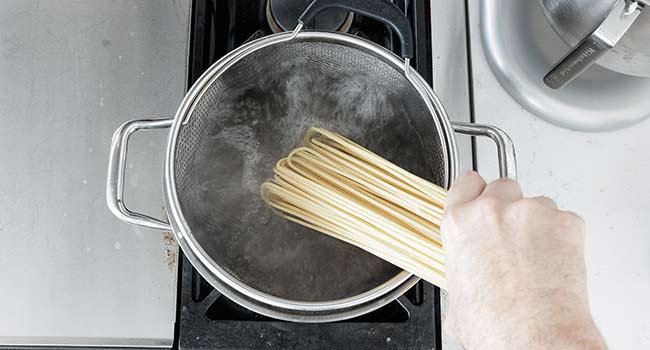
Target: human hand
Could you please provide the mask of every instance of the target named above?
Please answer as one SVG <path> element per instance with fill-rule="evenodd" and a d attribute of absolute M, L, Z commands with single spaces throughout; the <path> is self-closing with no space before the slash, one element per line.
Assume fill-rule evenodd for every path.
<path fill-rule="evenodd" d="M 591 317 L 587 296 L 584 257 L 584 224 L 581 218 L 573 213 L 560 210 L 552 200 L 545 197 L 523 198 L 518 183 L 503 179 L 488 184 L 475 172 L 470 172 L 458 178 L 449 192 L 442 227 L 443 244 L 446 256 L 446 273 L 448 281 L 448 312 L 445 322 L 445 331 L 467 349 L 605 349 L 605 344 Z"/>

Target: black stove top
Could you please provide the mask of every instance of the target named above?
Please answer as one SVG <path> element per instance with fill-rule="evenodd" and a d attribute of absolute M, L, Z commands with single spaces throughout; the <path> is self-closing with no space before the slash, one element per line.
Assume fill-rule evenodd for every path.
<path fill-rule="evenodd" d="M 274 320 L 246 309 L 229 300 L 211 287 L 192 267 L 187 259 L 181 259 L 180 269 L 175 347 L 182 349 L 299 349 L 303 350 L 318 349 L 412 349 L 441 349 L 440 292 L 438 288 L 421 281 L 400 298 L 373 312 L 350 320 L 332 323 L 302 324 Z M 188 87 L 192 85 L 204 71 L 225 54 L 247 41 L 273 32 L 268 20 L 267 0 L 194 0 L 192 4 L 190 35 Z M 414 32 L 415 50 L 411 63 L 426 80 L 431 84 L 432 72 L 430 21 L 430 4 L 428 0 L 398 0 L 394 2 L 406 13 Z M 363 37 L 398 53 L 400 44 L 388 28 L 379 22 L 355 15 L 351 24 L 345 28 L 349 34 Z"/>

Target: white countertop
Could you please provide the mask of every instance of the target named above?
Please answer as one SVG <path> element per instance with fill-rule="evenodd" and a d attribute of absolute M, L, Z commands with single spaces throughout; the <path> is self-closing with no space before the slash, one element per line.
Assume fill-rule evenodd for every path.
<path fill-rule="evenodd" d="M 561 208 L 578 212 L 587 222 L 586 258 L 587 262 L 589 295 L 594 317 L 611 349 L 650 349 L 650 155 L 650 120 L 619 131 L 598 133 L 584 133 L 567 130 L 550 124 L 532 115 L 510 97 L 497 80 L 486 60 L 479 28 L 479 0 L 471 0 L 469 4 L 475 121 L 499 125 L 510 134 L 516 146 L 519 170 L 519 178 L 526 196 L 546 195 L 557 201 Z M 487 177 L 496 178 L 494 145 L 479 140 L 477 147 L 478 170 Z"/>
<path fill-rule="evenodd" d="M 0 238 L 0 345 L 41 345 L 172 346 L 176 305 L 177 247 L 170 233 L 137 228 L 121 222 L 110 213 L 106 205 L 105 192 L 109 145 L 112 132 L 126 120 L 146 116 L 173 115 L 185 92 L 189 1 L 163 2 L 149 1 L 56 2 L 0 1 L 0 168 Z M 162 131 L 135 134 L 128 163 L 126 186 L 131 207 L 160 217 L 162 213 L 162 163 L 166 133 Z"/>

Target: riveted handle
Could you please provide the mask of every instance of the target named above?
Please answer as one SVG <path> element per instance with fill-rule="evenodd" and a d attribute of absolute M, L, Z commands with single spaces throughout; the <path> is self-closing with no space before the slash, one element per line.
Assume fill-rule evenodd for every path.
<path fill-rule="evenodd" d="M 131 120 L 121 125 L 115 132 L 112 139 L 110 151 L 106 190 L 107 204 L 111 212 L 119 219 L 128 223 L 145 227 L 163 230 L 172 230 L 171 226 L 165 222 L 147 215 L 131 211 L 126 206 L 124 202 L 124 183 L 128 141 L 132 134 L 141 129 L 152 129 L 167 128 L 171 126 L 173 122 L 174 118 L 165 118 L 161 119 L 151 119 Z"/>

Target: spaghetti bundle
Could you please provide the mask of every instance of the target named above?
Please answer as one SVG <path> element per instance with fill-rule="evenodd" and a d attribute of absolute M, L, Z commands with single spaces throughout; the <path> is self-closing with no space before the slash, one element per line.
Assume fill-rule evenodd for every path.
<path fill-rule="evenodd" d="M 442 288 L 447 287 L 444 271 L 444 256 L 441 243 L 440 225 L 447 193 L 444 189 L 410 173 L 342 136 L 321 128 L 310 128 L 305 135 L 302 146 L 294 150 L 285 158 L 278 161 L 274 168 L 274 178 L 261 185 L 261 196 L 274 211 L 285 218 L 354 245 L 369 252 Z"/>

